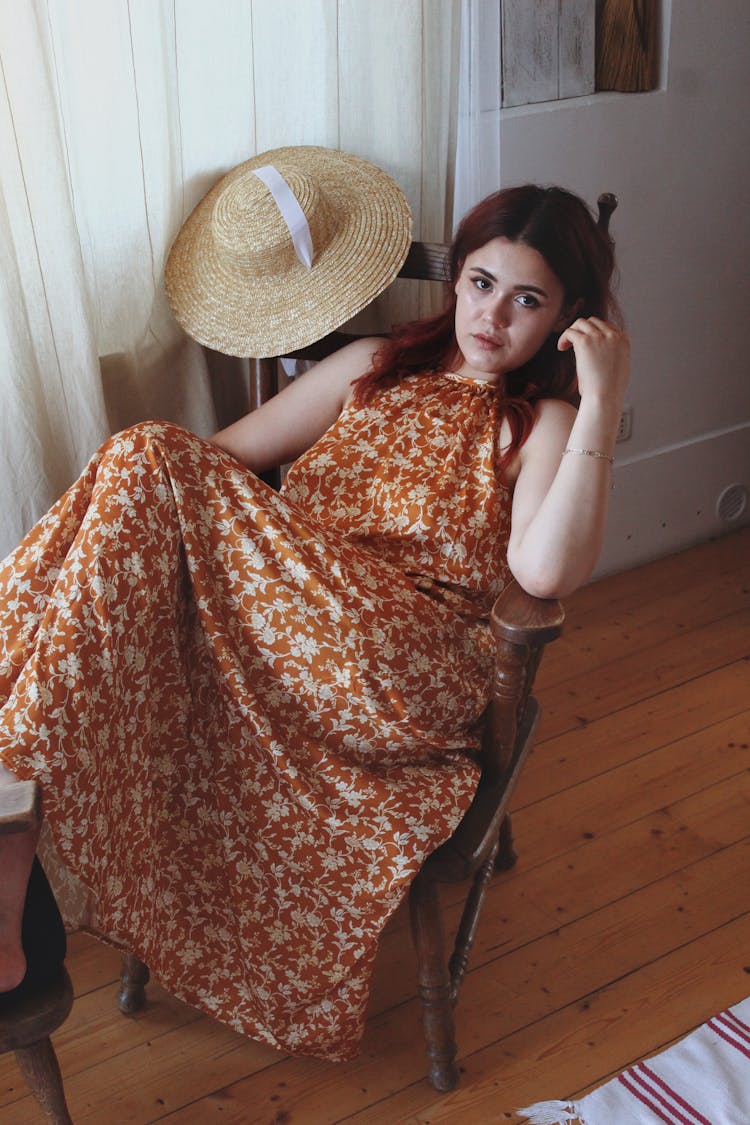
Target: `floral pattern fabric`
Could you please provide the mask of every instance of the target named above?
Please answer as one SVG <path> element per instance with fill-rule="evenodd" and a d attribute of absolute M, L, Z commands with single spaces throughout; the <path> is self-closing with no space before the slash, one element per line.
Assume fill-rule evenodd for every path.
<path fill-rule="evenodd" d="M 96 933 L 138 955 L 174 994 L 246 1034 L 286 1050 L 336 1060 L 357 1053 L 378 935 L 427 855 L 450 835 L 470 802 L 479 775 L 474 761 L 494 660 L 486 612 L 505 581 L 510 498 L 495 465 L 502 402 L 493 388 L 452 376 L 424 375 L 379 393 L 369 407 L 348 406 L 330 430 L 294 465 L 279 495 L 218 448 L 170 424 L 144 423 L 108 440 L 79 479 L 0 567 L 0 756 L 19 778 L 39 777 L 57 851 L 96 899 Z"/>

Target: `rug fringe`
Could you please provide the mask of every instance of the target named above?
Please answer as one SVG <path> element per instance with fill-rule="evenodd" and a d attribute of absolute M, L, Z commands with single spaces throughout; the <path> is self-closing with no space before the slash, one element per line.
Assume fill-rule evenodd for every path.
<path fill-rule="evenodd" d="M 523 1117 L 531 1125 L 565 1125 L 572 1122 L 577 1122 L 582 1120 L 574 1104 L 569 1102 L 553 1101 L 549 1101 L 534 1104 L 516 1111 L 518 1115 Z"/>

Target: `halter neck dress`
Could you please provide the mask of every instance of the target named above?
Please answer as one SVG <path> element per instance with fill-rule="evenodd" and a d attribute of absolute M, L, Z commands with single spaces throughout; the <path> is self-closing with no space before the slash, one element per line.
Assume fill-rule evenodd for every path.
<path fill-rule="evenodd" d="M 76 919 L 105 940 L 137 954 L 172 993 L 245 1034 L 292 1052 L 339 1061 L 357 1053 L 378 937 L 427 855 L 450 835 L 470 803 L 478 776 L 475 759 L 494 666 L 487 612 L 506 581 L 510 496 L 496 465 L 502 399 L 494 387 L 459 376 L 424 374 L 379 391 L 369 406 L 350 404 L 318 442 L 294 464 L 279 495 L 218 448 L 171 424 L 143 423 L 108 440 L 75 483 L 0 567 L 0 758 L 20 779 L 39 777 L 56 854 L 85 903 Z"/>

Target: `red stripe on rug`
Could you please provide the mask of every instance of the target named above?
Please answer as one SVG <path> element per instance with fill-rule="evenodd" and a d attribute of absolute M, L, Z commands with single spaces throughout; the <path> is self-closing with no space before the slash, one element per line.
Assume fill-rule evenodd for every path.
<path fill-rule="evenodd" d="M 720 1014 L 721 1016 L 715 1018 L 722 1018 L 733 1027 L 739 1037 L 750 1043 L 750 1027 L 746 1024 L 730 1009 Z"/>
<path fill-rule="evenodd" d="M 643 1071 L 655 1085 L 659 1087 L 682 1108 L 691 1114 L 699 1125 L 713 1125 L 710 1121 L 701 1114 L 691 1105 L 684 1099 L 667 1083 L 658 1075 L 645 1063 L 637 1064 L 637 1068 Z"/>
<path fill-rule="evenodd" d="M 707 1026 L 718 1035 L 737 1050 L 748 1058 L 750 1058 L 750 1048 L 746 1047 L 735 1038 L 724 1030 L 720 1025 L 718 1019 L 709 1020 Z"/>
<path fill-rule="evenodd" d="M 650 1097 L 646 1097 L 640 1090 L 636 1084 L 631 1082 L 628 1076 L 629 1071 L 618 1076 L 617 1081 L 625 1087 L 629 1093 L 647 1107 L 663 1121 L 670 1125 L 675 1125 L 675 1119 L 674 1115 L 667 1116 Z M 681 1122 L 685 1122 L 687 1119 L 680 1117 Z M 688 1121 L 687 1125 L 691 1125 Z"/>
<path fill-rule="evenodd" d="M 646 1085 L 640 1075 L 635 1074 L 635 1067 L 618 1076 L 618 1081 L 635 1097 L 663 1121 L 671 1125 L 695 1125 L 695 1119 L 688 1118 L 676 1107 L 668 1104 L 667 1100 Z M 669 1117 L 665 1111 L 662 1106 L 669 1112 Z"/>

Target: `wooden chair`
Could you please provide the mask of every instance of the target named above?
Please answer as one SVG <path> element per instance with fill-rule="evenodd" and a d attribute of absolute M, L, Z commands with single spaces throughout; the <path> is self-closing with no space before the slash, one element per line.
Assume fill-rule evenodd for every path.
<path fill-rule="evenodd" d="M 510 869 L 516 861 L 508 808 L 520 771 L 531 750 L 541 708 L 532 693 L 536 673 L 545 646 L 561 633 L 565 613 L 558 601 L 533 598 L 513 582 L 501 593 L 491 612 L 491 626 L 496 646 L 496 670 L 492 698 L 488 706 L 480 761 L 481 777 L 472 803 L 451 839 L 430 855 L 411 885 L 409 896 L 412 931 L 418 966 L 418 991 L 422 1002 L 424 1030 L 430 1062 L 429 1079 L 438 1091 L 451 1091 L 458 1082 L 453 1013 L 472 947 L 488 884 L 494 871 Z M 414 243 L 399 277 L 446 282 L 447 249 L 442 244 Z M 118 1005 L 128 1015 L 145 1007 L 148 968 L 133 955 L 123 955 Z M 447 957 L 440 901 L 440 884 L 470 881 L 451 956 Z M 278 390 L 277 359 L 253 360 L 251 400 L 255 408 Z M 299 358 L 321 359 L 352 338 L 338 332 L 295 354 Z M 617 204 L 615 197 L 607 193 L 599 198 L 599 225 L 607 231 L 611 214 Z M 278 486 L 278 474 L 271 475 L 270 482 Z"/>
<path fill-rule="evenodd" d="M 61 1074 L 50 1036 L 67 1018 L 73 1004 L 73 987 L 65 966 L 47 986 L 32 994 L 19 998 L 11 1005 L 0 1010 L 0 1054 L 13 1050 L 23 1075 L 52 1125 L 73 1125 L 66 1104 Z M 30 782 L 13 786 L 0 792 L 0 834 L 22 831 L 37 826 L 40 815 L 39 786 Z"/>

